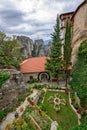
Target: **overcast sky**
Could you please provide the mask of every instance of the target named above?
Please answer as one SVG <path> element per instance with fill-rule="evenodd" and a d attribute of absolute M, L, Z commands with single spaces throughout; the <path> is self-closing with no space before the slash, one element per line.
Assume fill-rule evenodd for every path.
<path fill-rule="evenodd" d="M 79 4 L 83 2 L 83 0 L 0 0 L 0 31 L 4 31 L 6 34 L 11 35 L 26 35 L 30 37 L 30 38 L 34 40 L 37 39 L 43 39 L 44 41 L 51 40 L 50 35 L 53 31 L 53 27 L 55 24 L 55 22 L 57 14 L 60 14 L 66 12 L 73 11 L 77 8 Z"/>

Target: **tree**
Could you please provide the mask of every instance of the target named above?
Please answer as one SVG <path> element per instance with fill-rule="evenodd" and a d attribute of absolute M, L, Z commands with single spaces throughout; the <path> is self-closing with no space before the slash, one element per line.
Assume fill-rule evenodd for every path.
<path fill-rule="evenodd" d="M 64 50 L 64 64 L 65 68 L 66 80 L 66 88 L 67 86 L 68 78 L 70 71 L 68 69 L 69 64 L 71 60 L 71 54 L 72 50 L 71 45 L 71 25 L 69 20 L 67 20 L 66 27 L 65 37 Z"/>
<path fill-rule="evenodd" d="M 17 69 L 19 66 L 20 61 L 19 63 L 20 56 L 20 44 L 15 40 L 10 40 L 12 39 L 8 37 L 4 34 L 6 33 L 0 32 L 0 67 L 3 68 L 8 68 L 12 66 L 16 67 Z"/>
<path fill-rule="evenodd" d="M 4 83 L 8 78 L 9 80 L 10 74 L 6 72 L 1 71 L 3 72 L 0 72 L 0 89 L 3 83 L 4 85 Z"/>
<path fill-rule="evenodd" d="M 74 65 L 72 73 L 72 79 L 71 84 L 70 82 L 72 89 L 73 87 L 73 90 L 77 92 L 77 94 L 79 97 L 81 102 L 81 106 L 85 107 L 86 105 L 87 107 L 87 40 L 86 40 L 82 42 L 79 48 L 77 58 L 76 64 Z"/>
<path fill-rule="evenodd" d="M 50 57 L 47 59 L 46 68 L 49 72 L 51 75 L 52 76 L 56 78 L 57 78 L 57 82 L 59 78 L 59 74 L 61 69 L 61 45 L 60 32 L 60 28 L 59 17 L 57 16 L 55 27 L 54 26 L 54 31 L 52 35 L 52 44 Z"/>

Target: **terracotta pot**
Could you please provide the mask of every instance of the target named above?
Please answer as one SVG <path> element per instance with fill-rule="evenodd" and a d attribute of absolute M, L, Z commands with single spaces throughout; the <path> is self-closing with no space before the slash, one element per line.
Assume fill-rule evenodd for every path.
<path fill-rule="evenodd" d="M 71 102 L 72 106 L 74 103 L 74 101 L 72 99 Z"/>
<path fill-rule="evenodd" d="M 77 113 L 79 113 L 80 115 L 81 112 L 79 108 L 77 111 Z"/>
<path fill-rule="evenodd" d="M 34 102 L 31 100 L 28 102 L 32 105 L 34 105 Z"/>

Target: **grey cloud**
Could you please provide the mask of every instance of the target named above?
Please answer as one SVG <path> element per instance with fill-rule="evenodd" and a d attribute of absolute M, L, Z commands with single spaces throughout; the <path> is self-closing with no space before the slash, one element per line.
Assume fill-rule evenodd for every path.
<path fill-rule="evenodd" d="M 0 18 L 3 22 L 3 24 L 10 25 L 10 26 L 14 26 L 18 25 L 24 21 L 23 18 L 24 15 L 21 11 L 17 10 L 12 9 L 14 10 L 8 9 L 3 9 L 5 10 L 0 10 Z"/>
<path fill-rule="evenodd" d="M 53 17 L 53 19 L 45 20 L 45 19 L 41 21 L 40 20 L 42 19 L 38 19 L 36 16 L 37 12 L 36 14 L 37 10 L 38 12 L 37 8 L 31 9 L 33 10 L 26 13 L 22 11 L 24 10 L 19 10 L 19 7 L 18 9 L 16 5 L 15 7 L 14 1 L 16 0 L 0 0 L 0 5 L 2 5 L 2 8 L 0 8 L 0 30 L 5 32 L 6 33 L 11 35 L 15 34 L 20 35 L 26 35 L 32 38 L 32 37 L 36 39 L 37 36 L 37 38 L 41 36 L 46 37 L 48 37 L 48 40 L 51 36 L 49 35 L 52 33 L 54 24 L 55 24 L 55 21 Z M 75 10 L 75 8 L 84 0 L 78 0 L 80 1 L 74 0 L 46 0 L 47 3 L 44 4 L 48 5 L 47 9 L 49 7 L 53 9 L 55 13 L 56 9 L 55 11 L 55 5 L 53 8 L 53 2 L 54 4 L 62 2 L 61 3 L 61 4 L 65 3 L 65 7 L 63 8 L 61 13 Z M 28 26 L 28 25 L 32 27 L 32 28 L 28 30 Z M 26 26 L 27 29 L 25 29 L 25 26 L 22 26 L 24 24 L 26 24 Z M 21 26 L 20 29 L 18 29 L 18 27 L 20 24 Z M 30 15 L 29 19 L 25 19 Z M 19 4 L 18 7 L 20 6 Z M 11 28 L 14 27 L 13 29 Z M 20 2 L 22 2 L 21 0 Z M 49 11 L 51 11 L 50 9 Z M 48 17 L 50 17 L 49 15 Z"/>

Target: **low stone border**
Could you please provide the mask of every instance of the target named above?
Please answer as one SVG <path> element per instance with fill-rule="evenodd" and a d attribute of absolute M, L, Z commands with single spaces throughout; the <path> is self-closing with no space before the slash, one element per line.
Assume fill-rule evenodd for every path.
<path fill-rule="evenodd" d="M 81 115 L 78 113 L 77 112 L 73 105 L 71 103 L 70 92 L 69 93 L 69 102 L 71 107 L 78 117 L 78 122 L 79 126 L 81 123 L 80 118 L 81 120 Z"/>
<path fill-rule="evenodd" d="M 59 90 L 51 89 L 47 89 L 47 91 L 59 92 L 65 92 L 65 90 Z"/>
<path fill-rule="evenodd" d="M 49 130 L 57 130 L 58 123 L 56 122 L 58 121 L 53 121 L 51 124 L 51 129 Z"/>
<path fill-rule="evenodd" d="M 38 129 L 38 130 L 42 130 L 38 124 L 35 120 L 30 114 L 29 116 Z"/>

